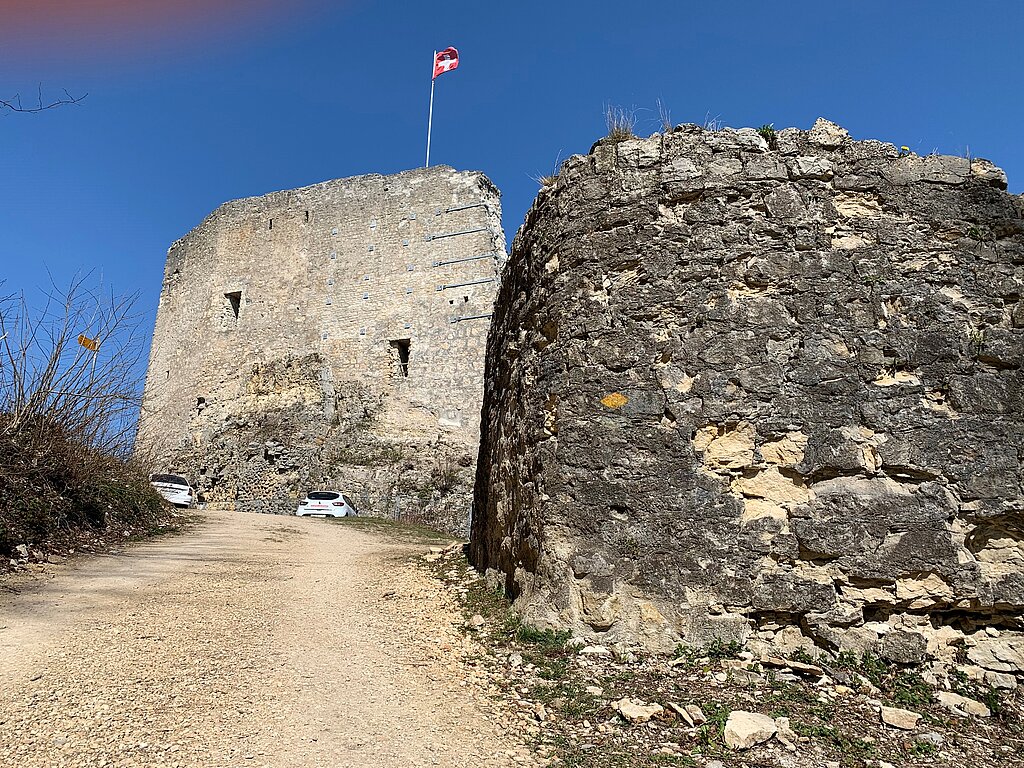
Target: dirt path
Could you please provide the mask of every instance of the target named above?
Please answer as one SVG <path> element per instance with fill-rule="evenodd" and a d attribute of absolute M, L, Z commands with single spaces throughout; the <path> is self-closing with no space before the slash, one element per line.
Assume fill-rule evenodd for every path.
<path fill-rule="evenodd" d="M 214 513 L 194 532 L 137 547 L 125 554 L 85 559 L 50 578 L 0 596 L 0 765 L 37 766 L 266 766 L 273 767 L 504 766 L 523 759 L 487 709 L 480 678 L 464 657 L 464 640 L 452 625 L 462 618 L 408 557 L 426 546 L 385 542 L 379 535 L 318 520 Z"/>

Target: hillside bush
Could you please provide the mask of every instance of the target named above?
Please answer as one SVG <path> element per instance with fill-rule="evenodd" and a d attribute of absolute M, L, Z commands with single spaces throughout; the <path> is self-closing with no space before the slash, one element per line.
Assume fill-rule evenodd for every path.
<path fill-rule="evenodd" d="M 149 484 L 145 470 L 131 459 L 131 446 L 141 395 L 144 354 L 132 297 L 105 296 L 87 288 L 85 280 L 77 277 L 66 291 L 53 290 L 42 308 L 33 311 L 24 296 L 0 296 L 0 555 L 9 556 L 20 543 L 45 550 L 49 544 L 85 533 L 116 537 L 151 528 L 167 515 L 167 507 Z M 91 351 L 79 342 L 79 335 L 98 342 L 98 351 Z"/>

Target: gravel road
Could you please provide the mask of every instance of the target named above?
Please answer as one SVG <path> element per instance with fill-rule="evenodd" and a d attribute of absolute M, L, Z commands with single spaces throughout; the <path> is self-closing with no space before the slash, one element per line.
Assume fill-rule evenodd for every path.
<path fill-rule="evenodd" d="M 456 607 L 409 558 L 426 546 L 399 542 L 343 522 L 211 512 L 193 532 L 137 546 L 117 555 L 83 558 L 21 579 L 0 581 L 0 765 L 24 768 L 74 766 L 242 766 L 355 768 L 401 766 L 500 766 L 527 763 L 526 753 L 502 728 L 500 714 L 491 713 L 482 678 L 473 668 Z"/>

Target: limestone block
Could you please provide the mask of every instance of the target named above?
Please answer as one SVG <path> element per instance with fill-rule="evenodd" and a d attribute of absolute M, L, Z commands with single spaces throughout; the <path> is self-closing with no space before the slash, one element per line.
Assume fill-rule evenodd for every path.
<path fill-rule="evenodd" d="M 876 194 L 853 192 L 843 192 L 833 197 L 832 202 L 838 214 L 845 218 L 865 218 L 881 216 L 882 211 L 880 199 Z"/>
<path fill-rule="evenodd" d="M 936 693 L 936 700 L 946 708 L 961 715 L 972 715 L 980 717 L 990 717 L 991 713 L 990 709 L 980 702 L 949 691 L 940 691 Z"/>
<path fill-rule="evenodd" d="M 923 181 L 950 184 L 960 184 L 970 176 L 972 170 L 967 159 L 936 155 L 921 157 L 910 155 L 898 159 L 884 169 L 883 173 L 894 185 L 908 185 Z"/>
<path fill-rule="evenodd" d="M 810 144 L 818 146 L 824 149 L 836 149 L 850 140 L 850 135 L 845 129 L 823 118 L 818 118 L 808 133 L 807 139 Z"/>
<path fill-rule="evenodd" d="M 788 434 L 779 440 L 763 444 L 759 448 L 762 457 L 765 462 L 785 467 L 794 467 L 803 461 L 808 440 L 807 436 L 797 430 Z"/>
<path fill-rule="evenodd" d="M 830 160 L 816 156 L 801 156 L 795 158 L 788 163 L 790 177 L 794 179 L 817 179 L 826 180 L 831 178 L 834 174 L 834 165 Z"/>
<path fill-rule="evenodd" d="M 1004 190 L 1008 187 L 1007 177 L 1005 171 L 987 160 L 977 158 L 971 161 L 970 168 L 971 174 L 975 177 L 987 182 L 1000 189 Z"/>
<path fill-rule="evenodd" d="M 810 499 L 810 491 L 796 479 L 783 475 L 776 466 L 745 474 L 737 479 L 732 484 L 732 490 L 742 496 L 764 499 L 780 505 L 787 504 L 798 504 L 806 502 Z"/>
<path fill-rule="evenodd" d="M 915 664 L 924 661 L 927 649 L 927 640 L 922 634 L 914 632 L 892 631 L 884 635 L 879 646 L 879 655 L 883 658 L 898 664 Z"/>
<path fill-rule="evenodd" d="M 905 709 L 892 707 L 882 706 L 880 712 L 882 722 L 892 727 L 903 730 L 914 730 L 921 718 L 920 714 Z"/>
<path fill-rule="evenodd" d="M 978 644 L 968 650 L 968 658 L 977 665 L 989 671 L 1005 673 L 1009 672 L 1018 673 L 1024 673 L 1024 639 L 1014 638 L 987 638 L 978 642 Z"/>
<path fill-rule="evenodd" d="M 778 732 L 778 727 L 774 719 L 762 714 L 740 710 L 735 710 L 730 713 L 725 725 L 723 737 L 725 744 L 732 749 L 745 750 L 768 741 Z"/>
<path fill-rule="evenodd" d="M 752 180 L 786 180 L 788 176 L 787 167 L 776 157 L 769 154 L 758 154 L 745 157 L 744 171 L 747 177 Z"/>
<path fill-rule="evenodd" d="M 658 704 L 649 704 L 635 699 L 627 698 L 623 698 L 615 703 L 614 707 L 625 720 L 633 724 L 640 724 L 648 722 L 653 718 L 664 714 L 664 708 Z"/>
<path fill-rule="evenodd" d="M 753 457 L 755 434 L 753 427 L 748 423 L 742 422 L 736 425 L 719 426 L 711 425 L 698 431 L 693 443 L 694 449 L 702 453 L 705 465 L 713 470 L 726 469 L 739 469 L 750 466 L 753 462 Z"/>

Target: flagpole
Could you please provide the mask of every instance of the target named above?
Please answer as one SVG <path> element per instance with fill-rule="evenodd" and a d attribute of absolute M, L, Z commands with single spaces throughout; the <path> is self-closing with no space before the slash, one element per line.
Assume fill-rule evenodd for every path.
<path fill-rule="evenodd" d="M 426 150 L 426 156 L 425 167 L 429 167 L 430 146 L 432 125 L 432 114 L 434 95 L 434 87 L 436 78 L 434 76 L 434 67 L 436 66 L 437 52 L 435 50 L 432 56 L 431 74 L 432 76 L 431 83 L 430 100 L 428 116 L 428 130 Z"/>

